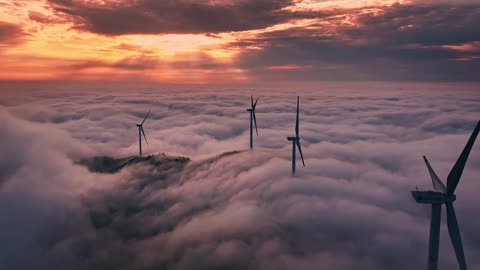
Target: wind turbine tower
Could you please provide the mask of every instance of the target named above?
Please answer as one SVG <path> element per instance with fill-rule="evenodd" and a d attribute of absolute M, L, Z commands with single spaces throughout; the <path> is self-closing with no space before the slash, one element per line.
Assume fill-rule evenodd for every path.
<path fill-rule="evenodd" d="M 448 232 L 456 255 L 460 270 L 467 270 L 466 262 L 459 228 L 453 204 L 456 199 L 454 192 L 459 182 L 470 152 L 473 146 L 480 129 L 480 121 L 479 121 L 469 139 L 460 156 L 447 177 L 447 188 L 442 182 L 434 171 L 426 157 L 423 157 L 432 180 L 434 191 L 412 191 L 412 194 L 417 203 L 430 204 L 432 205 L 429 242 L 428 270 L 437 270 L 438 266 L 438 258 L 440 234 L 441 214 L 441 207 L 444 203 L 446 208 Z"/>
<path fill-rule="evenodd" d="M 253 100 L 253 96 L 251 96 L 251 108 L 248 108 L 247 111 L 250 112 L 250 149 L 253 149 L 253 123 L 255 126 L 255 128 L 257 136 L 258 136 L 258 131 L 256 119 L 255 111 L 258 100 L 258 98 L 257 98 L 254 104 Z"/>
<path fill-rule="evenodd" d="M 143 125 L 149 114 L 151 110 L 149 110 L 145 116 L 141 124 L 136 124 L 137 128 L 138 126 L 139 140 L 139 155 L 141 158 L 142 154 L 142 133 L 146 143 L 148 144 L 147 137 L 146 139 L 145 133 L 143 127 Z"/>
<path fill-rule="evenodd" d="M 287 137 L 287 141 L 292 141 L 292 176 L 295 176 L 296 170 L 296 149 L 297 147 L 300 154 L 303 165 L 305 167 L 304 159 L 301 147 L 299 133 L 299 96 L 297 96 L 297 104 L 296 119 L 295 132 L 295 136 L 291 136 Z"/>

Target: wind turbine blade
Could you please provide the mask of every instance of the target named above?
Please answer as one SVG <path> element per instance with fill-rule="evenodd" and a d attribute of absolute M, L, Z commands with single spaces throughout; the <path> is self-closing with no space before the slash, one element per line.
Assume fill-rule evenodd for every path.
<path fill-rule="evenodd" d="M 145 116 L 143 120 L 140 125 L 144 125 L 143 124 L 147 118 L 151 110 L 152 109 L 150 109 Z"/>
<path fill-rule="evenodd" d="M 453 194 L 459 181 L 470 152 L 473 146 L 477 136 L 480 130 L 480 120 L 476 126 L 469 139 L 466 145 L 457 161 L 447 177 L 447 190 L 449 195 Z"/>
<path fill-rule="evenodd" d="M 143 127 L 141 127 L 141 131 L 144 137 L 146 143 L 148 144 L 148 142 L 144 131 Z"/>
<path fill-rule="evenodd" d="M 446 204 L 447 216 L 447 220 L 448 230 L 452 244 L 454 248 L 460 270 L 467 270 L 466 262 L 464 254 L 462 242 L 459 228 L 454 208 L 452 202 L 447 202 Z"/>
<path fill-rule="evenodd" d="M 253 105 L 253 108 L 254 110 L 256 106 L 259 99 L 258 97 Z"/>
<path fill-rule="evenodd" d="M 440 233 L 441 211 L 441 204 L 432 204 L 431 222 L 430 227 L 429 245 L 428 262 L 428 269 L 437 269 L 438 263 L 439 244 L 440 238 Z"/>
<path fill-rule="evenodd" d="M 253 110 L 254 107 L 253 96 L 251 96 L 251 107 Z"/>
<path fill-rule="evenodd" d="M 301 157 L 304 168 L 305 166 L 304 159 L 301 147 L 300 141 L 298 140 L 297 139 L 296 143 Z"/>
<path fill-rule="evenodd" d="M 440 191 L 444 193 L 448 192 L 447 191 L 444 185 L 438 177 L 431 166 L 429 162 L 425 156 L 423 156 L 425 162 L 431 177 L 433 186 L 436 191 Z"/>
<path fill-rule="evenodd" d="M 299 137 L 299 96 L 297 96 L 297 106 L 296 121 L 295 131 L 296 133 L 296 137 Z"/>
<path fill-rule="evenodd" d="M 254 122 L 255 127 L 257 136 L 258 136 L 258 131 L 256 118 L 255 111 L 252 111 Z"/>

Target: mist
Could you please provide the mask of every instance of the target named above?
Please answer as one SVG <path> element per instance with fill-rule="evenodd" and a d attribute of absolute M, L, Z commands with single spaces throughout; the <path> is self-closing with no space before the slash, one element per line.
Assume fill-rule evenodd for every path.
<path fill-rule="evenodd" d="M 414 84 L 383 84 L 330 84 L 325 87 L 259 87 L 248 89 L 171 88 L 164 86 L 125 86 L 119 89 L 103 85 L 58 90 L 45 85 L 34 86 L 2 85 L 0 101 L 0 215 L 0 265 L 6 269 L 335 269 L 344 270 L 421 269 L 426 267 L 427 260 L 430 207 L 415 203 L 410 193 L 416 187 L 429 190 L 433 188 L 422 155 L 426 155 L 443 182 L 480 117 L 480 97 L 476 88 L 464 85 Z M 472 269 L 480 268 L 480 218 L 477 211 L 480 171 L 480 148 L 477 143 L 473 148 L 456 192 L 456 209 L 468 265 Z M 290 169 L 291 145 L 285 137 L 294 134 L 296 95 L 300 95 L 300 134 L 306 167 L 297 162 L 297 176 L 292 179 Z M 439 269 L 454 269 L 458 267 L 443 218 L 441 231 Z M 254 149 L 249 151 L 249 96 L 260 97 L 256 110 L 259 136 L 254 136 Z M 121 163 L 138 154 L 138 124 L 150 108 L 152 112 L 143 126 L 149 143 L 143 145 L 146 159 Z M 114 162 L 115 167 L 105 167 L 105 160 Z"/>

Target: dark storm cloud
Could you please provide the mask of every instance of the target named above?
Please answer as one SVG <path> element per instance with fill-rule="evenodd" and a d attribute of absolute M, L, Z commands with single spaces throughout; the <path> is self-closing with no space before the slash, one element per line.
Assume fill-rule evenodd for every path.
<path fill-rule="evenodd" d="M 96 4 L 85 1 L 49 0 L 50 5 L 58 12 L 73 18 L 76 27 L 100 34 L 109 35 L 138 34 L 192 33 L 212 33 L 247 30 L 264 28 L 300 16 L 312 16 L 307 13 L 296 15 L 282 9 L 291 5 L 294 0 L 279 0 L 257 1 L 246 0 L 236 1 L 201 1 L 183 0 L 179 1 L 173 0 L 160 1 L 150 0 L 133 1 L 129 0 L 118 2 L 108 1 L 104 4 Z"/>
<path fill-rule="evenodd" d="M 321 91 L 303 90 L 266 90 L 252 92 L 261 95 L 257 110 L 260 137 L 255 137 L 256 150 L 248 151 L 248 115 L 246 111 L 252 91 L 220 91 L 183 88 L 169 89 L 139 85 L 95 85 L 92 92 L 83 86 L 60 93 L 35 88 L 23 103 L 1 107 L 0 118 L 2 124 L 0 169 L 9 168 L 8 174 L 0 174 L 0 215 L 10 217 L 0 221 L 0 238 L 11 244 L 0 247 L 0 264 L 13 269 L 51 269 L 59 265 L 69 269 L 274 269 L 397 270 L 422 268 L 426 263 L 429 220 L 429 207 L 414 204 L 409 191 L 416 186 L 431 188 L 431 182 L 420 155 L 426 154 L 440 177 L 445 178 L 478 119 L 480 109 L 475 89 L 463 90 L 459 85 L 397 84 L 386 90 L 384 84 L 356 84 L 349 87 L 330 85 Z M 479 268 L 478 225 L 480 221 L 475 206 L 478 200 L 480 157 L 478 143 L 473 149 L 457 192 L 456 208 L 469 265 L 472 269 Z M 152 112 L 144 127 L 149 141 L 144 150 L 148 153 L 162 152 L 191 157 L 190 161 L 176 161 L 160 154 L 153 160 L 128 166 L 115 173 L 92 173 L 74 161 L 95 155 L 126 156 L 135 155 L 138 150 L 136 124 L 152 106 Z M 289 176 L 291 150 L 286 138 L 294 129 L 295 97 L 301 95 L 300 129 L 307 167 L 299 169 L 295 180 Z M 440 264 L 447 269 L 455 269 L 457 264 L 443 223 Z"/>
<path fill-rule="evenodd" d="M 359 15 L 357 22 L 360 25 L 340 27 L 341 33 L 351 39 L 390 45 L 418 44 L 425 45 L 455 45 L 467 43 L 480 40 L 480 30 L 476 25 L 480 24 L 480 4 L 458 5 L 435 4 L 425 5 L 420 4 L 414 5 L 406 5 L 396 4 L 380 11 L 380 15 L 372 12 L 367 12 Z"/>
<path fill-rule="evenodd" d="M 238 65 L 250 71 L 253 77 L 286 80 L 364 80 L 479 81 L 476 71 L 480 68 L 480 51 L 472 49 L 458 50 L 447 45 L 463 45 L 480 40 L 480 31 L 477 26 L 480 22 L 480 5 L 396 5 L 373 11 L 364 10 L 350 11 L 354 25 L 343 25 L 338 17 L 331 17 L 321 23 L 305 28 L 296 27 L 288 29 L 262 33 L 251 39 L 229 44 L 233 47 L 245 48 L 244 52 L 238 56 Z M 272 66 L 293 65 L 298 65 L 298 69 L 288 70 L 268 69 Z M 262 49 L 248 50 L 249 46 L 261 47 Z"/>

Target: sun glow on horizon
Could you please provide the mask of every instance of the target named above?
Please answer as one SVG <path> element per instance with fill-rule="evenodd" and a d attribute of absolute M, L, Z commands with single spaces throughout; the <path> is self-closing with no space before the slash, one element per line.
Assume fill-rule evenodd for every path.
<path fill-rule="evenodd" d="M 226 48 L 226 44 L 235 40 L 228 34 L 215 35 L 201 34 L 175 34 L 147 35 L 143 34 L 112 36 L 101 35 L 76 29 L 71 23 L 55 15 L 45 1 L 35 2 L 13 2 L 0 0 L 0 15 L 5 23 L 20 26 L 22 33 L 21 42 L 15 46 L 6 46 L 0 53 L 3 64 L 0 68 L 0 79 L 4 80 L 13 79 L 44 79 L 61 78 L 73 76 L 79 79 L 89 78 L 108 77 L 112 78 L 132 75 L 153 79 L 160 78 L 161 80 L 174 81 L 187 76 L 194 81 L 204 82 L 207 78 L 211 79 L 211 72 L 197 68 L 200 64 L 195 62 L 208 60 L 212 62 L 230 63 L 238 52 L 232 48 Z M 237 68 L 229 68 L 223 71 L 234 79 L 245 80 L 245 75 Z M 158 63 L 143 67 L 141 61 L 145 59 Z M 137 59 L 139 63 L 133 63 L 133 59 Z M 71 67 L 78 67 L 77 71 Z M 202 74 L 207 77 L 201 79 Z"/>

